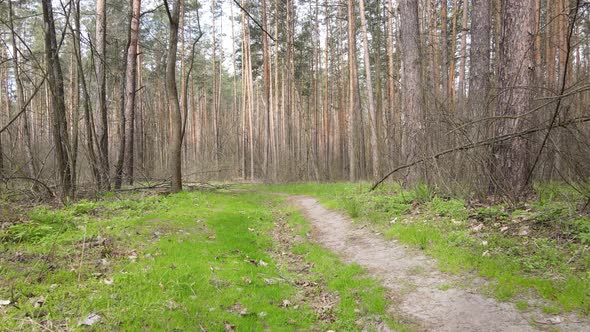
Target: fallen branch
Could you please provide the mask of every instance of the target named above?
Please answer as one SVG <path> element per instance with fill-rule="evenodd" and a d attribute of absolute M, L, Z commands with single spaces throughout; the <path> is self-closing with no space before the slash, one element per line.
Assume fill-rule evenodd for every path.
<path fill-rule="evenodd" d="M 443 156 L 448 154 L 460 151 L 468 150 L 479 147 L 487 146 L 520 137 L 526 136 L 545 130 L 549 130 L 561 127 L 566 127 L 573 124 L 590 122 L 590 117 L 581 117 L 566 121 L 557 124 L 551 123 L 550 125 L 541 127 L 531 128 L 527 130 L 515 133 L 507 134 L 459 146 L 448 149 L 428 157 L 422 158 L 396 168 L 390 172 L 372 186 L 370 191 L 374 190 L 386 180 L 398 171 L 409 168 L 427 161 L 427 160 L 438 159 Z"/>
<path fill-rule="evenodd" d="M 122 192 L 137 191 L 154 189 L 161 188 L 165 188 L 169 187 L 169 183 L 165 182 L 162 182 L 146 186 L 138 187 L 126 188 L 115 190 L 115 192 Z"/>

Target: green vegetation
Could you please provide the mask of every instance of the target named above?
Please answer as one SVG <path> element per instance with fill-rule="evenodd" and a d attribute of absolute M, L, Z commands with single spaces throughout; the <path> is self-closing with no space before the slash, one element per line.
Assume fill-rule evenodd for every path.
<path fill-rule="evenodd" d="M 421 249 L 427 254 L 437 259 L 442 270 L 454 273 L 472 272 L 491 281 L 489 292 L 500 300 L 519 299 L 519 308 L 528 308 L 524 299 L 531 295 L 540 296 L 549 304 L 541 309 L 553 312 L 577 310 L 590 315 L 590 256 L 588 248 L 590 241 L 590 218 L 579 211 L 584 198 L 575 191 L 560 184 L 552 183 L 536 186 L 537 199 L 515 208 L 504 205 L 467 204 L 462 200 L 447 197 L 424 185 L 419 186 L 414 190 L 403 190 L 399 184 L 389 184 L 372 193 L 368 192 L 369 184 L 334 183 L 330 184 L 301 184 L 258 187 L 258 190 L 310 195 L 317 197 L 327 206 L 345 211 L 355 219 L 374 223 L 385 234 Z"/>
<path fill-rule="evenodd" d="M 341 263 L 336 256 L 309 242 L 310 225 L 296 212 L 282 203 L 283 197 L 267 194 L 273 192 L 314 195 L 329 207 L 344 210 L 357 220 L 372 222 L 385 234 L 421 249 L 438 260 L 442 270 L 454 273 L 472 272 L 490 280 L 489 293 L 502 300 L 512 299 L 521 311 L 538 305 L 543 312 L 554 314 L 570 309 L 590 314 L 590 258 L 588 254 L 590 218 L 579 211 L 580 194 L 556 184 L 537 186 L 537 199 L 517 207 L 471 203 L 445 196 L 426 186 L 408 191 L 393 183 L 369 194 L 367 184 L 334 183 L 263 186 L 243 186 L 254 191 L 194 191 L 171 195 L 149 194 L 107 195 L 98 201 L 81 201 L 64 208 L 38 207 L 29 211 L 7 204 L 1 205 L 0 259 L 0 325 L 12 330 L 51 329 L 84 329 L 79 323 L 91 323 L 94 330 L 188 329 L 200 326 L 208 330 L 376 330 L 383 324 L 403 330 L 408 327 L 386 316 L 387 296 L 377 281 L 366 277 L 361 267 Z M 532 296 L 540 296 L 544 302 L 530 301 Z M 449 289 L 453 285 L 442 285 L 441 290 Z"/>
<path fill-rule="evenodd" d="M 382 324 L 404 329 L 385 315 L 387 302 L 384 290 L 376 281 L 365 277 L 361 267 L 341 263 L 335 256 L 307 241 L 309 226 L 302 217 L 283 205 L 280 198 L 264 194 L 220 192 L 186 192 L 173 195 L 108 195 L 100 201 L 82 201 L 60 210 L 40 207 L 21 215 L 0 231 L 0 301 L 0 326 L 9 330 L 56 329 L 84 329 L 81 323 L 90 324 L 93 330 L 197 330 L 201 327 L 210 331 L 293 330 L 373 330 Z"/>

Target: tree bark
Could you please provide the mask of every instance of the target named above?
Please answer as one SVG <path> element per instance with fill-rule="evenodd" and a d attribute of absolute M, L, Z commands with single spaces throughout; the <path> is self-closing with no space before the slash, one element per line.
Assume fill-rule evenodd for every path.
<path fill-rule="evenodd" d="M 324 165 L 323 165 L 325 177 L 326 179 L 330 179 L 331 175 L 330 168 L 332 158 L 331 157 L 331 152 L 333 151 L 330 147 L 332 142 L 331 138 L 330 121 L 331 118 L 330 113 L 330 99 L 331 95 L 330 82 L 330 59 L 329 55 L 330 43 L 330 16 L 328 13 L 328 0 L 325 0 L 324 7 L 326 11 L 325 20 L 325 26 L 326 28 L 324 58 L 325 56 L 324 75 L 324 102 L 323 111 L 324 139 L 323 143 L 324 147 L 323 153 L 324 161 Z"/>
<path fill-rule="evenodd" d="M 166 74 L 166 87 L 171 121 L 170 136 L 170 162 L 169 167 L 171 167 L 171 192 L 178 192 L 182 190 L 182 161 L 181 157 L 182 147 L 182 121 L 176 79 L 176 65 L 178 41 L 178 36 L 180 9 L 180 5 L 179 0 L 176 0 L 176 4 L 172 4 L 173 9 L 168 5 L 168 0 L 164 0 L 165 5 L 169 21 L 169 41 L 167 57 Z"/>
<path fill-rule="evenodd" d="M 468 25 L 468 0 L 463 0 L 463 8 L 461 40 L 460 66 L 459 71 L 459 89 L 460 103 L 463 105 L 466 90 L 465 89 L 466 62 L 467 58 L 467 35 L 469 30 Z"/>
<path fill-rule="evenodd" d="M 452 111 L 454 108 L 455 90 L 456 52 L 457 28 L 457 18 L 459 10 L 458 5 L 458 0 L 453 0 L 453 5 L 452 28 L 451 40 L 450 57 L 449 71 L 448 90 L 448 108 Z"/>
<path fill-rule="evenodd" d="M 222 77 L 218 77 L 217 62 L 218 62 L 216 53 L 217 49 L 215 10 L 215 0 L 211 0 L 212 26 L 212 104 L 211 102 L 213 121 L 212 126 L 213 128 L 214 148 L 213 152 L 214 162 L 216 170 L 219 169 L 220 150 L 219 127 L 219 113 L 217 97 L 218 97 L 218 81 Z"/>
<path fill-rule="evenodd" d="M 387 0 L 387 52 L 387 61 L 388 73 L 387 77 L 388 97 L 388 114 L 389 124 L 387 127 L 388 144 L 392 147 L 392 152 L 391 156 L 395 162 L 399 162 L 399 147 L 401 143 L 401 111 L 395 107 L 396 103 L 395 90 L 395 73 L 394 52 L 395 36 L 393 24 L 394 11 L 393 6 L 393 0 Z"/>
<path fill-rule="evenodd" d="M 437 16 L 437 0 L 430 0 L 428 3 L 430 8 L 429 12 L 426 14 L 430 15 L 429 30 L 428 37 L 430 44 L 430 55 L 431 59 L 430 64 L 432 83 L 433 92 L 435 99 L 439 97 L 439 76 L 438 51 Z"/>
<path fill-rule="evenodd" d="M 45 52 L 48 76 L 47 80 L 52 97 L 51 99 L 52 107 L 52 134 L 55 147 L 55 153 L 57 161 L 57 170 L 60 183 L 59 188 L 61 200 L 66 201 L 73 198 L 73 181 L 69 155 L 70 151 L 67 125 L 64 90 L 63 75 L 58 53 L 58 46 L 55 29 L 51 0 L 42 0 L 42 4 L 44 25 L 44 34 Z"/>
<path fill-rule="evenodd" d="M 98 146 L 101 177 L 99 184 L 102 190 L 110 190 L 109 164 L 108 127 L 106 96 L 106 5 L 106 0 L 96 0 L 96 28 L 95 45 L 96 54 L 95 61 L 97 82 L 96 105 L 96 109 L 98 113 Z"/>
<path fill-rule="evenodd" d="M 490 53 L 491 49 L 490 45 L 491 37 L 491 5 L 489 0 L 473 0 L 472 5 L 472 20 L 478 24 L 474 24 L 471 31 L 470 66 L 469 94 L 467 111 L 464 113 L 470 112 L 466 115 L 472 119 L 480 117 L 487 117 L 487 94 L 489 93 L 490 61 Z"/>
<path fill-rule="evenodd" d="M 422 80 L 421 76 L 422 68 L 421 60 L 420 37 L 418 14 L 418 5 L 417 1 L 409 0 L 400 0 L 401 49 L 403 61 L 403 76 L 402 85 L 403 89 L 402 98 L 402 136 L 401 149 L 404 162 L 408 162 L 418 159 L 422 153 L 421 146 L 424 142 L 423 123 L 422 96 Z M 420 180 L 421 171 L 417 168 L 411 168 L 405 176 L 405 184 L 414 184 Z"/>
<path fill-rule="evenodd" d="M 12 1 L 8 1 L 9 11 L 9 22 L 11 33 L 12 59 L 14 79 L 16 83 L 16 104 L 18 111 L 22 110 L 25 105 L 25 100 L 24 89 L 20 73 L 19 56 L 18 46 L 16 40 L 16 33 L 14 25 L 14 13 L 12 5 Z M 21 116 L 21 121 L 23 137 L 24 142 L 23 146 L 25 154 L 25 167 L 27 175 L 32 178 L 36 178 L 37 174 L 37 168 L 32 149 L 30 126 L 30 118 L 28 113 L 26 112 Z"/>
<path fill-rule="evenodd" d="M 353 182 L 357 180 L 357 162 L 358 164 L 357 155 L 359 148 L 357 140 L 357 113 L 359 112 L 358 87 L 357 62 L 356 51 L 356 28 L 354 4 L 354 0 L 348 0 L 348 56 L 349 78 L 348 133 L 349 180 Z"/>
<path fill-rule="evenodd" d="M 275 20 L 274 35 L 275 39 L 274 68 L 274 95 L 273 108 L 276 120 L 274 123 L 275 128 L 273 156 L 274 160 L 273 167 L 273 180 L 276 180 L 278 175 L 278 170 L 280 166 L 279 152 L 282 146 L 282 136 L 284 133 L 284 128 L 281 126 L 284 115 L 279 108 L 279 90 L 284 93 L 284 89 L 279 86 L 279 29 L 279 1 L 275 0 Z"/>
<path fill-rule="evenodd" d="M 10 116 L 10 104 L 9 97 L 7 92 L 4 88 L 8 85 L 5 72 L 3 68 L 0 68 L 0 111 L 1 113 L 2 107 L 6 105 L 6 114 Z M 4 145 L 5 141 L 2 138 L 2 133 L 0 133 L 0 180 L 3 180 L 5 178 L 4 157 Z M 3 47 L 0 51 L 0 56 L 5 56 L 6 51 Z M 2 116 L 0 116 L 0 127 L 4 127 L 4 122 Z"/>
<path fill-rule="evenodd" d="M 98 191 L 102 190 L 101 181 L 101 167 L 96 154 L 94 124 L 91 106 L 90 95 L 88 89 L 83 67 L 81 48 L 80 11 L 80 0 L 76 0 L 74 3 L 75 8 L 74 13 L 74 24 L 75 28 L 71 28 L 71 32 L 73 37 L 73 43 L 77 69 L 78 81 L 81 87 L 84 98 L 84 122 L 86 138 L 86 152 L 92 175 L 95 184 Z"/>
<path fill-rule="evenodd" d="M 128 8 L 128 18 L 127 41 L 123 58 L 121 61 L 121 72 L 125 75 L 120 78 L 119 97 L 119 122 L 118 131 L 120 139 L 120 143 L 118 148 L 116 164 L 115 165 L 114 187 L 116 190 L 120 189 L 123 182 L 124 174 L 124 164 L 126 152 L 125 136 L 126 128 L 126 114 L 125 110 L 126 104 L 126 77 L 128 68 L 127 64 L 128 58 L 128 53 L 131 43 L 131 29 L 133 14 L 133 0 L 128 0 L 129 7 Z M 157 63 L 156 68 L 159 69 L 159 63 Z M 159 86 L 158 87 L 158 91 L 160 91 Z M 162 98 L 158 98 L 159 101 Z"/>
<path fill-rule="evenodd" d="M 138 46 L 140 23 L 141 0 L 132 0 L 131 20 L 129 36 L 130 40 L 127 52 L 126 70 L 125 77 L 125 129 L 124 136 L 125 152 L 123 164 L 123 173 L 125 181 L 131 185 L 133 184 L 134 172 L 134 149 L 135 127 L 135 108 L 137 77 L 137 66 Z"/>
<path fill-rule="evenodd" d="M 447 27 L 448 21 L 448 7 L 447 0 L 442 0 L 441 3 L 441 70 L 442 92 L 443 99 L 448 103 L 449 95 L 449 86 L 448 88 L 449 72 L 448 68 L 449 64 L 448 43 L 448 31 Z"/>
<path fill-rule="evenodd" d="M 236 163 L 237 168 L 239 171 L 242 156 L 241 152 L 241 140 L 239 126 L 239 116 L 237 86 L 237 70 L 235 52 L 235 33 L 234 24 L 233 3 L 230 7 L 231 27 L 232 55 L 232 69 L 233 67 L 232 79 L 233 93 L 232 100 L 233 104 L 232 113 L 235 113 L 237 121 L 236 122 L 236 149 L 238 157 L 237 156 Z"/>
<path fill-rule="evenodd" d="M 532 100 L 532 95 L 529 90 L 532 80 L 534 33 L 534 0 L 503 0 L 503 8 L 500 63 L 500 82 L 501 94 L 496 115 L 505 119 L 496 122 L 496 137 L 520 131 L 527 120 L 523 117 L 529 111 Z M 530 188 L 527 179 L 529 166 L 528 161 L 528 143 L 524 137 L 519 137 L 493 146 L 492 175 L 493 179 L 492 193 L 507 195 L 510 199 L 517 200 L 523 192 Z"/>
<path fill-rule="evenodd" d="M 541 38 L 540 28 L 541 12 L 541 5 L 540 0 L 535 0 L 535 23 L 534 21 L 535 29 L 535 75 L 537 79 L 542 80 L 543 76 L 542 65 L 542 61 Z"/>
<path fill-rule="evenodd" d="M 262 22 L 262 29 L 264 30 L 262 33 L 263 63 L 263 94 L 264 102 L 263 100 L 264 113 L 266 117 L 266 123 L 264 153 L 264 175 L 268 178 L 271 173 L 268 166 L 272 163 L 271 156 L 271 113 L 272 109 L 270 91 L 271 85 L 270 58 L 268 37 L 265 31 L 268 31 L 267 26 L 267 12 L 266 0 L 261 0 Z"/>
<path fill-rule="evenodd" d="M 378 120 L 376 115 L 374 98 L 373 93 L 373 86 L 371 72 L 371 67 L 369 51 L 369 44 L 367 30 L 367 24 L 365 14 L 364 0 L 359 0 L 360 10 L 361 25 L 363 37 L 364 62 L 365 66 L 365 74 L 367 90 L 370 136 L 372 163 L 372 179 L 377 180 L 381 177 L 380 170 L 380 165 L 379 150 L 377 132 L 377 124 Z"/>

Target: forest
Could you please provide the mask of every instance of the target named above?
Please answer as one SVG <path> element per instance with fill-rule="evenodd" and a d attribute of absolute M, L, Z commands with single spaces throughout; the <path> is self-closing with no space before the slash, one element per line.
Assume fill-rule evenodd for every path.
<path fill-rule="evenodd" d="M 105 330 L 299 330 L 428 331 L 590 330 L 590 112 L 590 2 L 586 0 L 39 0 L 0 0 L 0 317 L 0 325 L 13 330 L 66 330 L 90 327 Z M 193 272 L 204 277 L 204 283 L 190 279 Z M 190 250 L 203 259 L 190 263 Z M 131 276 L 143 273 L 148 276 L 139 282 Z M 200 297 L 220 296 L 209 304 Z M 386 257 L 402 257 L 396 264 Z"/>
<path fill-rule="evenodd" d="M 31 189 L 39 195 L 55 195 L 63 200 L 75 198 L 79 191 L 103 192 L 140 182 L 169 182 L 173 191 L 181 190 L 183 181 L 240 180 L 271 182 L 359 180 L 380 180 L 398 167 L 392 178 L 407 184 L 429 183 L 450 192 L 477 196 L 494 195 L 514 201 L 530 190 L 535 181 L 559 180 L 575 186 L 588 177 L 588 76 L 590 45 L 587 1 L 422 1 L 318 2 L 227 2 L 105 2 L 71 1 L 67 2 L 2 1 L 2 150 L 0 162 L 5 189 Z"/>

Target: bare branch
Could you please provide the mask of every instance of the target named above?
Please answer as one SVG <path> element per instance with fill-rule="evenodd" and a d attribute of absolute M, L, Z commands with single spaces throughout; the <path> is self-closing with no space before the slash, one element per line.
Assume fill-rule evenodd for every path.
<path fill-rule="evenodd" d="M 35 88 L 30 96 L 25 103 L 22 108 L 5 126 L 0 129 L 0 134 L 9 128 L 21 115 L 25 113 L 27 109 L 33 98 L 34 98 L 45 81 L 46 77 L 44 77 L 41 81 Z"/>
<path fill-rule="evenodd" d="M 561 80 L 561 86 L 559 95 L 563 95 L 566 89 L 568 70 L 569 64 L 571 60 L 571 47 L 572 37 L 574 32 L 580 6 L 581 0 L 577 0 L 576 5 L 571 12 L 572 16 L 570 21 L 568 35 L 566 41 L 566 50 L 564 68 L 563 74 Z M 546 134 L 545 135 L 541 145 L 527 176 L 526 183 L 530 182 L 533 173 L 540 159 L 542 153 L 547 143 L 555 122 L 556 122 L 561 110 L 561 105 L 563 98 L 558 98 L 552 118 Z"/>
<path fill-rule="evenodd" d="M 241 10 L 245 12 L 248 17 L 267 35 L 272 41 L 276 43 L 276 41 L 272 35 L 264 29 L 260 23 L 244 8 L 239 4 L 237 0 L 233 0 L 233 1 Z"/>
<path fill-rule="evenodd" d="M 580 123 L 590 122 L 590 117 L 581 117 L 578 118 L 547 126 L 532 128 L 519 132 L 499 136 L 451 148 L 425 158 L 418 159 L 407 164 L 397 167 L 386 175 L 380 180 L 375 183 L 371 188 L 370 191 L 374 190 L 386 180 L 398 171 L 412 167 L 430 160 L 435 160 L 445 155 L 460 151 L 470 150 L 479 147 L 488 146 L 516 138 L 526 136 L 545 130 L 552 128 L 565 127 L 575 124 Z"/>

